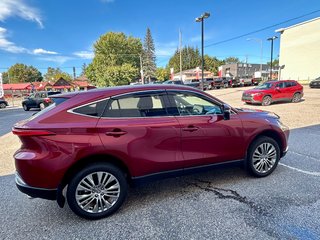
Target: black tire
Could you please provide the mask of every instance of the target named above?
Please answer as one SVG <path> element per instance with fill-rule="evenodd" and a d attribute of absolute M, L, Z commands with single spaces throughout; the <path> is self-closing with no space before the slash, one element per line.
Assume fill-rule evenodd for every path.
<path fill-rule="evenodd" d="M 29 108 L 25 105 L 27 104 L 23 104 L 23 108 L 25 111 L 29 111 Z"/>
<path fill-rule="evenodd" d="M 6 108 L 6 104 L 5 103 L 1 103 L 0 105 L 0 109 L 5 108 Z"/>
<path fill-rule="evenodd" d="M 262 136 L 252 142 L 248 150 L 247 155 L 246 164 L 248 172 L 253 176 L 258 177 L 265 177 L 269 175 L 274 171 L 277 166 L 280 159 L 280 149 L 278 144 L 273 138 Z M 264 153 L 264 145 L 266 150 Z M 260 153 L 261 151 L 261 155 L 259 155 Z"/>
<path fill-rule="evenodd" d="M 301 94 L 299 93 L 295 93 L 293 96 L 292 101 L 293 103 L 297 103 L 301 101 Z"/>
<path fill-rule="evenodd" d="M 263 105 L 261 106 L 267 106 L 271 104 L 272 102 L 272 97 L 270 96 L 265 96 L 263 99 L 261 104 Z"/>
<path fill-rule="evenodd" d="M 92 220 L 100 219 L 109 216 L 119 209 L 125 200 L 127 195 L 128 187 L 124 173 L 118 168 L 111 164 L 107 163 L 95 163 L 84 168 L 75 174 L 69 183 L 67 191 L 67 201 L 70 208 L 75 214 L 81 217 Z M 93 188 L 90 186 L 90 191 L 76 188 L 80 187 L 80 183 L 85 184 L 85 179 L 90 176 L 94 183 Z M 79 196 L 83 196 L 82 202 L 79 204 L 75 194 Z M 101 183 L 98 179 L 98 172 L 102 174 Z M 90 203 L 88 209 L 84 209 L 86 203 Z M 89 184 L 87 184 L 87 189 L 89 189 Z M 113 194 L 113 198 L 109 196 Z M 98 209 L 94 209 L 97 205 Z"/>

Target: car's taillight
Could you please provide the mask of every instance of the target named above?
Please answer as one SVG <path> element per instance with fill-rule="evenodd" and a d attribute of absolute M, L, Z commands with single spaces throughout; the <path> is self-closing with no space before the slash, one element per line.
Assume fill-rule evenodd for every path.
<path fill-rule="evenodd" d="M 46 98 L 45 97 L 44 102 L 49 103 L 51 103 L 52 102 L 50 98 Z"/>
<path fill-rule="evenodd" d="M 18 136 L 46 136 L 55 135 L 55 133 L 45 130 L 26 129 L 21 129 L 13 128 L 12 131 L 12 133 Z"/>

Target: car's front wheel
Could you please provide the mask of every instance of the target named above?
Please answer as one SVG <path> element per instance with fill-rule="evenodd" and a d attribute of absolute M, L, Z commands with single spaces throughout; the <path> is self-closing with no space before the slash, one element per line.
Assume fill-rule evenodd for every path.
<path fill-rule="evenodd" d="M 262 106 L 267 106 L 271 104 L 272 103 L 272 99 L 271 96 L 265 96 L 262 101 Z"/>
<path fill-rule="evenodd" d="M 40 110 L 43 110 L 45 107 L 44 103 L 40 103 L 39 106 Z"/>
<path fill-rule="evenodd" d="M 0 108 L 6 108 L 6 104 L 5 103 L 1 103 L 0 106 Z"/>
<path fill-rule="evenodd" d="M 95 163 L 81 170 L 73 177 L 68 186 L 67 193 L 67 199 L 70 209 L 79 216 L 88 219 L 99 219 L 110 215 L 120 208 L 126 198 L 127 192 L 127 182 L 124 173 L 118 168 L 111 164 L 105 163 Z"/>
<path fill-rule="evenodd" d="M 29 109 L 26 104 L 23 104 L 23 107 L 24 111 L 29 111 Z"/>
<path fill-rule="evenodd" d="M 255 140 L 250 146 L 248 150 L 247 157 L 247 168 L 250 174 L 257 177 L 263 177 L 267 176 L 272 173 L 277 166 L 278 162 L 280 159 L 280 149 L 278 143 L 273 139 L 269 137 L 263 136 Z"/>

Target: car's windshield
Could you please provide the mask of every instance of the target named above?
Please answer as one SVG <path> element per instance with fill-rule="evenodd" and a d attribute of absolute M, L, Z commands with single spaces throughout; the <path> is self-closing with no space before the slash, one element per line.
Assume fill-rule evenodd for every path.
<path fill-rule="evenodd" d="M 257 89 L 270 89 L 271 88 L 273 84 L 268 82 L 266 83 L 264 83 L 254 88 Z"/>

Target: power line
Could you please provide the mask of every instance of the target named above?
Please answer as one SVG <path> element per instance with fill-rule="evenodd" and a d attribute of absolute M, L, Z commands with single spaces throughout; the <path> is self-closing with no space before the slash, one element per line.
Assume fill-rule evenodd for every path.
<path fill-rule="evenodd" d="M 320 12 L 320 10 L 316 10 L 316 11 L 311 12 L 297 17 L 286 20 L 282 22 L 265 27 L 251 32 L 234 37 L 224 40 L 209 44 L 205 46 L 206 48 L 209 47 L 217 45 L 231 41 L 247 36 L 272 28 L 289 22 L 295 20 L 311 15 L 315 13 Z"/>

